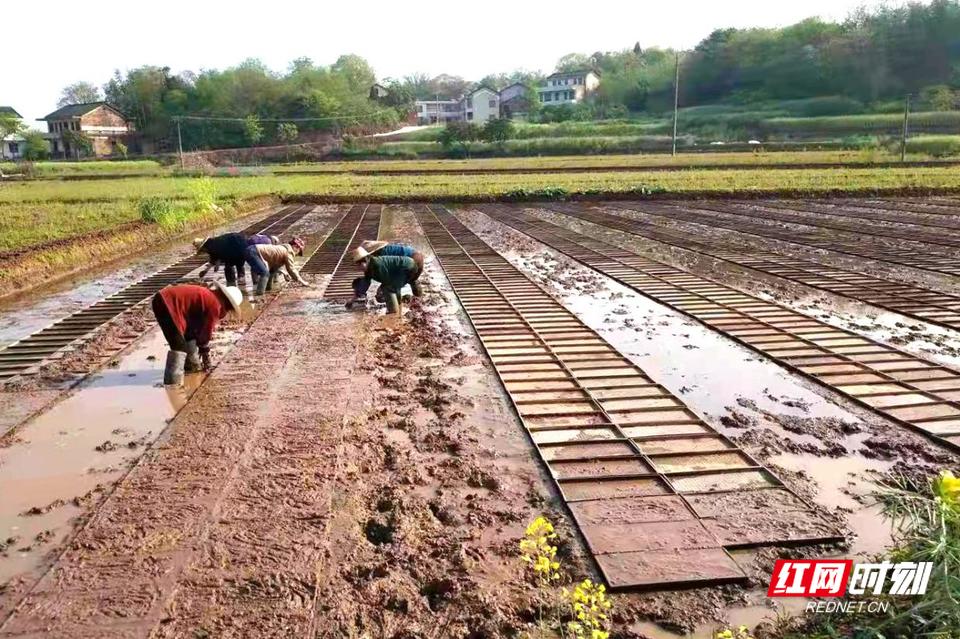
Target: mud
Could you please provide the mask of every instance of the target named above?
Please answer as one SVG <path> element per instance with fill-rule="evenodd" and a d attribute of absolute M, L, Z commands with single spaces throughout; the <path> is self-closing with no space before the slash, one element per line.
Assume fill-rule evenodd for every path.
<path fill-rule="evenodd" d="M 843 550 L 812 548 L 789 550 L 764 549 L 760 554 L 767 559 L 759 563 L 751 556 L 736 561 L 749 570 L 758 588 L 745 590 L 732 587 L 666 595 L 618 597 L 618 604 L 631 612 L 619 614 L 641 635 L 665 637 L 688 633 L 706 637 L 723 621 L 755 625 L 774 612 L 765 594 L 773 558 L 802 552 L 808 556 L 871 557 L 889 545 L 889 531 L 871 501 L 876 481 L 894 471 L 923 477 L 958 463 L 957 456 L 790 373 L 681 316 L 584 267 L 523 234 L 467 208 L 456 212 L 460 219 L 518 267 L 528 273 L 665 386 L 682 396 L 688 405 L 775 472 L 798 494 L 821 507 L 823 515 L 850 531 L 851 546 Z M 745 396 L 743 379 L 749 379 L 753 392 Z M 902 451 L 902 459 L 890 456 L 890 451 Z"/>

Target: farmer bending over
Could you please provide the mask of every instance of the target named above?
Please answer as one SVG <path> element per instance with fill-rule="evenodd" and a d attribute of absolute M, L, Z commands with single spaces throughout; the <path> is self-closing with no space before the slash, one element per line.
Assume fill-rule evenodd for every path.
<path fill-rule="evenodd" d="M 256 291 L 257 295 L 263 295 L 268 289 L 272 290 L 276 275 L 280 270 L 285 268 L 290 278 L 307 287 L 313 287 L 310 283 L 306 282 L 300 275 L 294 263 L 294 255 L 302 256 L 305 244 L 302 239 L 294 237 L 289 244 L 260 244 L 250 247 L 257 251 L 260 260 L 265 264 L 266 272 L 259 277 Z"/>
<path fill-rule="evenodd" d="M 353 288 L 356 298 L 347 303 L 347 308 L 352 308 L 357 304 L 365 304 L 367 292 L 372 280 L 379 281 L 388 313 L 401 313 L 399 294 L 404 285 L 414 283 L 419 274 L 417 263 L 412 258 L 404 256 L 371 256 L 362 246 L 351 251 L 350 258 L 364 274 L 353 281 Z M 419 296 L 420 292 L 419 286 L 415 289 L 411 286 L 415 296 Z"/>
<path fill-rule="evenodd" d="M 244 263 L 248 261 L 247 251 L 248 247 L 248 237 L 241 233 L 228 233 L 219 236 L 194 239 L 193 244 L 198 252 L 205 252 L 209 255 L 208 262 L 199 274 L 201 278 L 212 268 L 217 269 L 221 263 L 225 265 L 225 275 L 228 286 L 236 286 L 238 272 L 240 278 L 244 278 Z"/>
<path fill-rule="evenodd" d="M 210 368 L 209 342 L 219 322 L 231 311 L 239 314 L 242 294 L 239 288 L 215 282 L 213 290 L 198 284 L 178 284 L 165 287 L 155 294 L 152 300 L 152 309 L 171 350 L 167 355 L 164 377 L 164 384 L 177 384 L 181 382 L 189 353 L 195 358 L 198 350 L 204 371 Z M 200 361 L 190 361 L 190 373 L 199 370 Z"/>
<path fill-rule="evenodd" d="M 391 243 L 380 241 L 372 241 L 368 240 L 361 243 L 361 247 L 372 256 L 380 257 L 389 256 L 402 256 L 412 258 L 417 266 L 417 273 L 410 282 L 411 289 L 415 297 L 420 297 L 422 294 L 422 289 L 418 282 L 418 280 L 423 271 L 424 265 L 424 255 L 411 246 L 398 243 Z M 376 301 L 383 303 L 383 291 L 381 287 L 376 294 Z"/>

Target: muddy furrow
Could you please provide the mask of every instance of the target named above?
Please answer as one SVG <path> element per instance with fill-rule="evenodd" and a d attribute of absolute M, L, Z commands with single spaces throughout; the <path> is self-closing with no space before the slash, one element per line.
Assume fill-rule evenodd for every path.
<path fill-rule="evenodd" d="M 668 245 L 690 251 L 737 266 L 859 301 L 912 318 L 953 329 L 960 329 L 960 296 L 864 274 L 802 258 L 784 256 L 750 246 L 704 237 L 698 240 L 692 239 L 690 234 L 664 225 L 663 218 L 650 216 L 654 221 L 618 216 L 573 205 L 548 205 L 548 209 Z"/>
<path fill-rule="evenodd" d="M 960 373 L 946 366 L 937 365 L 895 348 L 829 325 L 778 304 L 760 299 L 716 281 L 638 254 L 522 212 L 487 211 L 491 217 L 517 229 L 650 298 L 682 313 L 766 356 L 781 366 L 801 374 L 886 417 L 926 435 L 936 442 L 954 449 L 960 449 Z"/>
<path fill-rule="evenodd" d="M 0 350 L 0 382 L 35 373 L 51 360 L 69 349 L 74 348 L 91 338 L 102 327 L 143 302 L 163 287 L 177 282 L 204 263 L 206 258 L 198 254 L 179 261 L 67 317 Z M 268 232 L 272 234 L 283 233 L 312 209 L 307 206 L 288 206 L 248 226 L 243 232 Z"/>
<path fill-rule="evenodd" d="M 960 275 L 960 265 L 957 257 L 939 255 L 923 250 L 922 245 L 915 249 L 906 248 L 903 244 L 839 239 L 835 233 L 796 230 L 756 221 L 713 208 L 711 204 L 700 201 L 695 204 L 684 204 L 680 203 L 664 204 L 648 202 L 639 203 L 613 204 L 618 208 L 687 222 L 704 224 L 766 239 L 771 238 L 799 246 L 870 259 L 878 262 L 904 266 L 951 277 Z"/>
<path fill-rule="evenodd" d="M 907 207 L 907 203 L 898 203 L 891 209 L 880 209 L 869 203 L 855 204 L 847 200 L 841 205 L 808 201 L 787 201 L 772 200 L 761 202 L 737 202 L 740 204 L 761 209 L 774 209 L 814 214 L 819 214 L 842 218 L 923 227 L 926 230 L 933 230 L 941 232 L 945 229 L 960 230 L 960 212 L 953 215 L 945 214 L 920 214 L 901 207 Z"/>
<path fill-rule="evenodd" d="M 345 301 L 353 297 L 352 281 L 358 276 L 354 264 L 341 260 L 334 269 L 330 281 L 325 290 L 324 297 L 329 300 Z M 379 239 L 379 235 L 383 205 L 379 204 L 365 205 L 363 215 L 348 246 L 348 250 L 358 246 L 362 241 Z"/>
<path fill-rule="evenodd" d="M 655 589 L 746 581 L 746 575 L 725 549 L 780 544 L 808 544 L 842 540 L 840 534 L 762 465 L 700 419 L 681 400 L 656 383 L 617 350 L 492 249 L 443 208 L 431 207 L 419 210 L 418 219 L 532 440 L 559 488 L 609 586 L 618 589 Z"/>

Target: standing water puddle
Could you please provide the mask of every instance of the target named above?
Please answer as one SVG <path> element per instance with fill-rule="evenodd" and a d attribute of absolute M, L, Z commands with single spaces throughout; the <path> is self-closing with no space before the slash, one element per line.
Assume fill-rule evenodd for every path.
<path fill-rule="evenodd" d="M 50 549 L 57 548 L 72 530 L 71 520 L 85 512 L 91 501 L 99 500 L 159 435 L 203 379 L 204 375 L 189 375 L 186 387 L 173 389 L 162 387 L 163 366 L 167 347 L 160 331 L 154 330 L 118 361 L 118 366 L 100 372 L 79 387 L 76 392 L 18 430 L 12 444 L 0 451 L 0 544 L 8 546 L 0 556 L 0 585 L 16 575 L 33 571 L 45 563 Z"/>

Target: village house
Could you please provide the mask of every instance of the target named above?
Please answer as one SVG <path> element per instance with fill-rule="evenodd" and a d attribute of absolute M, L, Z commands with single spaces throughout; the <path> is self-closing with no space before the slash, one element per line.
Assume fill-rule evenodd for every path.
<path fill-rule="evenodd" d="M 415 103 L 415 111 L 417 123 L 421 125 L 434 124 L 445 124 L 448 122 L 465 120 L 460 100 L 438 100 L 417 100 Z"/>
<path fill-rule="evenodd" d="M 40 119 L 47 122 L 48 130 L 47 138 L 50 142 L 52 154 L 56 157 L 78 157 L 83 151 L 76 146 L 75 137 L 81 134 L 90 140 L 92 145 L 92 155 L 96 157 L 105 157 L 117 154 L 117 144 L 122 143 L 130 150 L 135 152 L 139 147 L 133 122 L 116 108 L 105 102 L 93 102 L 82 104 L 73 104 L 65 106 Z"/>
<path fill-rule="evenodd" d="M 462 105 L 465 121 L 483 124 L 490 120 L 500 118 L 500 97 L 498 92 L 486 86 L 480 86 L 465 95 L 462 101 Z"/>
<path fill-rule="evenodd" d="M 517 117 L 522 117 L 529 113 L 530 106 L 528 96 L 529 88 L 525 84 L 517 82 L 506 87 L 499 92 L 500 104 L 500 117 L 510 119 Z"/>
<path fill-rule="evenodd" d="M 596 90 L 600 82 L 598 73 L 591 70 L 581 70 L 565 73 L 554 73 L 546 78 L 544 84 L 537 88 L 541 104 L 545 106 L 553 106 L 563 104 L 575 104 L 581 102 Z"/>
<path fill-rule="evenodd" d="M 18 134 L 8 134 L 0 139 L 0 160 L 15 160 L 21 158 L 24 151 L 24 138 Z M 0 106 L 0 118 L 12 118 L 18 120 L 22 120 L 22 116 L 14 109 L 8 106 Z"/>

